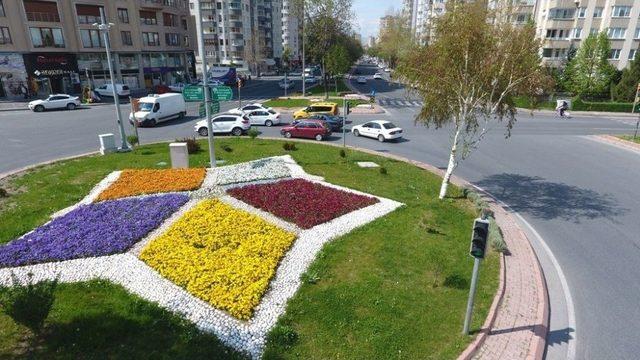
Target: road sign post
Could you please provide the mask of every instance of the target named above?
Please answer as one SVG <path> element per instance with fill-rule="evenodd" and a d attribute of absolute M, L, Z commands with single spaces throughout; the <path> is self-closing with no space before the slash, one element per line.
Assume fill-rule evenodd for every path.
<path fill-rule="evenodd" d="M 480 262 L 485 257 L 486 246 L 488 237 L 489 223 L 487 220 L 478 218 L 474 222 L 471 241 L 470 254 L 474 259 L 474 263 L 469 295 L 463 328 L 463 335 L 468 335 L 471 323 L 473 307 L 477 284 Z"/>

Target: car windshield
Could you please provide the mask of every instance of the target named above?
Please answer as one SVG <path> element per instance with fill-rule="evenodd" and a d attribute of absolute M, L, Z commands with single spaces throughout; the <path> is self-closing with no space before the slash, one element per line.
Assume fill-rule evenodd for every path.
<path fill-rule="evenodd" d="M 393 124 L 394 123 L 389 122 L 388 123 L 384 123 L 383 126 L 386 129 L 392 129 L 397 127 Z"/>
<path fill-rule="evenodd" d="M 276 112 L 274 110 L 270 109 L 267 111 L 272 114 L 276 114 Z"/>
<path fill-rule="evenodd" d="M 153 103 L 145 102 L 140 102 L 139 105 L 139 111 L 151 111 L 153 107 Z"/>

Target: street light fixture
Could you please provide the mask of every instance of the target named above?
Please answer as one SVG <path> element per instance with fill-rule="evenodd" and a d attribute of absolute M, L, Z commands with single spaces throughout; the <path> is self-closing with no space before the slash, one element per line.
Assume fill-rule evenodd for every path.
<path fill-rule="evenodd" d="M 109 37 L 109 29 L 115 24 L 106 22 L 103 6 L 98 9 L 100 10 L 101 23 L 94 23 L 93 26 L 98 28 L 102 32 L 106 50 L 109 71 L 112 88 L 115 107 L 116 109 L 117 121 L 120 133 L 121 141 L 121 146 L 119 151 L 124 152 L 132 150 L 127 142 L 120 109 L 119 99 L 115 82 L 113 68 L 111 59 Z"/>

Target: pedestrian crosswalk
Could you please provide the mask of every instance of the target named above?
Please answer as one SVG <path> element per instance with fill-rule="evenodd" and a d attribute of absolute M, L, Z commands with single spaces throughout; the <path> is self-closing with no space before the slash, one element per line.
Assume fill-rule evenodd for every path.
<path fill-rule="evenodd" d="M 379 105 L 385 107 L 395 108 L 412 107 L 423 107 L 423 102 L 419 100 L 413 100 L 402 98 L 381 98 L 377 100 Z"/>

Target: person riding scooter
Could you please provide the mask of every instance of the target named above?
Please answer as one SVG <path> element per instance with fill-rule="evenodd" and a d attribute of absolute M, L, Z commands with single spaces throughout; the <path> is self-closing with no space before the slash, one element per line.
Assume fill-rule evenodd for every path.
<path fill-rule="evenodd" d="M 556 108 L 556 109 L 561 117 L 565 117 L 565 113 L 567 109 L 568 111 L 569 106 L 567 102 L 563 100 Z"/>

